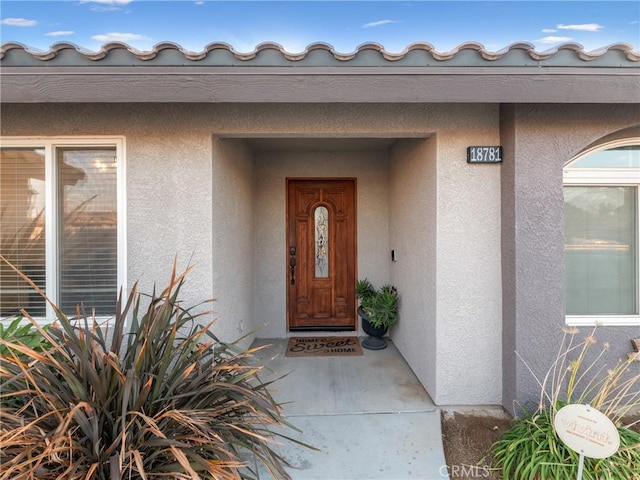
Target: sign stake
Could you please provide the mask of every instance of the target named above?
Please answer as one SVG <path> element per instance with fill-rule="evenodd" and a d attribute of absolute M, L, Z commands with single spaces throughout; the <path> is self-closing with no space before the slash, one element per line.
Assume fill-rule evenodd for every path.
<path fill-rule="evenodd" d="M 582 452 L 584 451 L 581 451 L 579 457 L 578 469 L 577 476 L 577 480 L 582 480 L 582 476 L 584 464 L 584 455 Z"/>

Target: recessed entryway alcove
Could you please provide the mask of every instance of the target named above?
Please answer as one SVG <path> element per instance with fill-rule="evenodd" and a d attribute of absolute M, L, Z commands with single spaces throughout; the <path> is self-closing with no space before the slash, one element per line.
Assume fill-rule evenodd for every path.
<path fill-rule="evenodd" d="M 214 142 L 213 192 L 214 218 L 213 242 L 217 263 L 230 271 L 214 271 L 214 291 L 221 292 L 217 308 L 224 311 L 224 318 L 238 318 L 236 334 L 258 329 L 256 336 L 264 338 L 279 338 L 287 336 L 287 288 L 289 261 L 286 239 L 286 184 L 288 178 L 352 178 L 356 180 L 357 278 L 366 277 L 376 284 L 394 283 L 402 294 L 401 311 L 402 320 L 392 333 L 407 360 L 416 364 L 415 370 L 425 379 L 435 377 L 436 330 L 435 326 L 436 138 L 306 137 L 215 137 Z M 392 248 L 396 254 L 396 262 L 391 257 Z"/>

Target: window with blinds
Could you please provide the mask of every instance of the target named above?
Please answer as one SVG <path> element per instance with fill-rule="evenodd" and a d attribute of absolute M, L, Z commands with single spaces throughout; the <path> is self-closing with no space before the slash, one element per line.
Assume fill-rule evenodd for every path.
<path fill-rule="evenodd" d="M 10 262 L 27 275 L 67 314 L 74 315 L 80 304 L 89 315 L 94 311 L 99 316 L 111 316 L 115 313 L 118 285 L 118 157 L 116 147 L 47 145 L 33 148 L 1 148 L 0 187 L 2 253 Z M 3 317 L 17 314 L 23 308 L 34 316 L 46 316 L 46 305 L 42 298 L 23 280 L 5 264 L 1 266 L 0 289 L 0 313 Z"/>

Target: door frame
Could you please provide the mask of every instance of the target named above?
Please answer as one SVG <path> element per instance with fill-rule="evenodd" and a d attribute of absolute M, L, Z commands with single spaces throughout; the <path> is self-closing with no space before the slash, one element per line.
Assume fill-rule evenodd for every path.
<path fill-rule="evenodd" d="M 358 193 L 358 186 L 357 177 L 327 177 L 321 176 L 317 177 L 285 177 L 285 222 L 286 226 L 285 230 L 284 249 L 285 258 L 284 263 L 288 266 L 289 252 L 290 219 L 289 202 L 289 186 L 292 181 L 315 181 L 319 182 L 326 181 L 349 181 L 353 183 L 353 214 L 354 230 L 353 234 L 354 262 L 354 278 L 358 279 L 358 224 L 357 220 L 358 214 L 358 207 L 357 203 Z M 297 328 L 291 331 L 290 322 L 290 302 L 289 271 L 285 267 L 285 299 L 286 307 L 285 311 L 286 319 L 286 334 L 294 332 L 297 334 L 304 333 L 305 329 Z M 356 303 L 354 301 L 353 324 L 353 328 L 338 327 L 333 329 L 331 327 L 321 328 L 311 328 L 307 331 L 313 332 L 332 331 L 342 331 L 357 332 L 359 327 Z"/>

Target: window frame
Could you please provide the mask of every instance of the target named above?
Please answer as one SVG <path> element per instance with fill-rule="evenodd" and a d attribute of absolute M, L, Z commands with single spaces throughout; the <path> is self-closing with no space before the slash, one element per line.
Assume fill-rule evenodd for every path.
<path fill-rule="evenodd" d="M 600 151 L 620 147 L 636 145 L 640 147 L 640 137 L 633 137 L 614 141 L 597 145 L 582 152 L 563 165 L 563 192 L 565 186 L 584 186 L 588 187 L 607 186 L 624 186 L 635 187 L 636 203 L 636 224 L 635 241 L 636 249 L 635 256 L 636 282 L 640 287 L 640 174 L 636 179 L 632 176 L 640 170 L 635 168 L 571 168 L 571 164 L 590 154 Z M 636 297 L 635 315 L 565 315 L 565 325 L 570 326 L 640 326 L 640 293 Z"/>
<path fill-rule="evenodd" d="M 43 148 L 45 153 L 45 239 L 45 258 L 46 288 L 47 296 L 54 304 L 58 304 L 59 265 L 56 252 L 59 245 L 58 226 L 59 208 L 60 204 L 57 189 L 57 171 L 55 167 L 57 162 L 57 153 L 59 149 L 88 148 L 115 148 L 117 163 L 116 181 L 117 229 L 117 291 L 119 292 L 127 286 L 126 183 L 126 142 L 124 136 L 6 136 L 0 138 L 0 148 Z M 52 306 L 47 302 L 45 322 L 55 321 L 55 313 Z M 105 319 L 112 317 L 99 317 Z"/>

